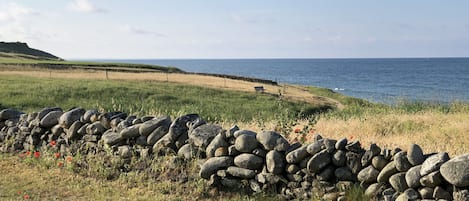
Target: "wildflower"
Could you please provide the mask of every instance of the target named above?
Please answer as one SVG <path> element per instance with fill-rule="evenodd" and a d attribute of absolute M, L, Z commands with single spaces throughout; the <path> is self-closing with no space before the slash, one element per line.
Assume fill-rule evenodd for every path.
<path fill-rule="evenodd" d="M 57 164 L 58 167 L 63 167 L 64 163 L 63 161 L 59 161 Z"/>
<path fill-rule="evenodd" d="M 311 129 L 309 132 L 310 134 L 314 134 L 316 131 L 315 129 Z"/>
<path fill-rule="evenodd" d="M 296 133 L 300 133 L 301 129 L 299 128 L 295 128 L 294 132 Z"/>
<path fill-rule="evenodd" d="M 17 194 L 20 195 L 24 193 L 22 191 L 18 191 Z"/>
<path fill-rule="evenodd" d="M 25 154 L 25 156 L 27 156 L 31 155 L 31 152 L 29 151 L 28 150 Z"/>
<path fill-rule="evenodd" d="M 26 200 L 27 200 L 31 197 L 27 194 L 25 194 L 24 196 L 23 194 L 23 199 Z"/>
<path fill-rule="evenodd" d="M 41 154 L 39 153 L 41 152 L 38 151 L 34 152 L 34 156 L 35 158 L 39 158 Z"/>
<path fill-rule="evenodd" d="M 354 138 L 353 134 L 352 136 L 351 134 L 349 137 L 350 140 L 353 140 Z"/>
<path fill-rule="evenodd" d="M 20 158 L 24 158 L 26 155 L 24 153 L 20 153 L 19 156 Z"/>
<path fill-rule="evenodd" d="M 56 146 L 56 142 L 57 141 L 53 140 L 49 143 L 52 147 L 55 147 Z"/>
<path fill-rule="evenodd" d="M 54 155 L 56 159 L 60 158 L 61 154 L 58 152 L 56 153 L 54 153 Z"/>
<path fill-rule="evenodd" d="M 71 157 L 73 156 L 67 156 L 66 159 L 67 162 L 70 163 L 71 163 L 73 158 Z"/>

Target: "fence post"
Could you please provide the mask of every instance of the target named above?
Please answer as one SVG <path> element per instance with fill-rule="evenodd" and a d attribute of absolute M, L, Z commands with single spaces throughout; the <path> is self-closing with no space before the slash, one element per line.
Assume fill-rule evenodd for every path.
<path fill-rule="evenodd" d="M 106 80 L 110 79 L 108 77 L 108 69 L 105 70 Z"/>

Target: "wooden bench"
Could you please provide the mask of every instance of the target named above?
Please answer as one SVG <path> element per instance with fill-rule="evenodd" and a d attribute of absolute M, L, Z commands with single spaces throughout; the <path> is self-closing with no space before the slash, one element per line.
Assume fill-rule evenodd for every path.
<path fill-rule="evenodd" d="M 263 86 L 255 86 L 254 89 L 256 92 L 264 93 L 264 89 L 265 90 Z"/>

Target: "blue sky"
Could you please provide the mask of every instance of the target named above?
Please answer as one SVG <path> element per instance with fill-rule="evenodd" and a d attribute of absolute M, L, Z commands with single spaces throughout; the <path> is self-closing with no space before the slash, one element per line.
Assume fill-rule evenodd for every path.
<path fill-rule="evenodd" d="M 269 0 L 185 0 L 142 0 L 136 1 L 120 0 L 0 0 L 0 41 L 24 41 L 34 48 L 46 50 L 64 58 L 218 58 L 358 58 L 383 57 L 469 57 L 469 1 L 418 0 L 410 1 L 399 0 L 389 1 L 363 0 L 358 1 L 342 0 L 297 0 L 293 1 Z"/>

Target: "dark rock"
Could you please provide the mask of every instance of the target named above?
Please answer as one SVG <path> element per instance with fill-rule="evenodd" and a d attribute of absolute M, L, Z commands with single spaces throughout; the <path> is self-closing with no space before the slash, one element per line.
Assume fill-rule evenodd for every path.
<path fill-rule="evenodd" d="M 386 160 L 384 156 L 379 155 L 374 157 L 373 156 L 372 163 L 373 167 L 374 167 L 378 170 L 382 170 L 389 162 L 390 161 Z"/>
<path fill-rule="evenodd" d="M 169 130 L 169 126 L 171 125 L 171 118 L 167 116 L 160 116 L 147 121 L 144 121 L 139 128 L 139 131 L 140 135 L 145 136 L 149 136 L 156 128 L 161 127 L 165 127 L 167 128 L 164 130 Z"/>
<path fill-rule="evenodd" d="M 239 167 L 254 170 L 258 170 L 262 169 L 264 161 L 262 158 L 257 156 L 253 154 L 244 153 L 239 155 L 234 158 L 234 164 Z"/>
<path fill-rule="evenodd" d="M 335 145 L 337 142 L 336 140 L 330 139 L 326 138 L 328 139 L 324 139 L 324 144 L 325 148 L 327 151 L 327 152 L 332 154 L 335 150 Z"/>
<path fill-rule="evenodd" d="M 228 138 L 234 137 L 234 133 L 239 130 L 241 129 L 236 125 L 234 125 L 228 130 L 227 137 Z"/>
<path fill-rule="evenodd" d="M 395 163 L 397 171 L 404 172 L 411 168 L 412 166 L 408 160 L 407 157 L 407 152 L 403 151 L 396 153 L 393 158 L 394 158 Z"/>
<path fill-rule="evenodd" d="M 465 187 L 469 186 L 469 154 L 465 154 L 454 158 L 441 165 L 440 170 L 441 173 L 445 180 L 454 185 L 458 187 Z"/>
<path fill-rule="evenodd" d="M 424 176 L 432 172 L 439 170 L 441 165 L 450 159 L 448 153 L 444 152 L 429 156 L 423 163 L 422 165 L 420 174 L 423 176 Z"/>
<path fill-rule="evenodd" d="M 178 150 L 177 155 L 184 158 L 186 160 L 190 160 L 195 157 L 197 156 L 198 151 L 193 146 L 189 144 L 185 144 Z"/>
<path fill-rule="evenodd" d="M 452 195 L 447 191 L 443 188 L 439 186 L 435 187 L 433 194 L 433 198 L 436 199 L 453 200 Z"/>
<path fill-rule="evenodd" d="M 358 181 L 363 182 L 361 183 L 368 184 L 375 183 L 377 182 L 377 178 L 380 172 L 373 167 L 371 165 L 363 169 L 358 173 L 357 177 Z"/>
<path fill-rule="evenodd" d="M 223 168 L 226 168 L 233 165 L 233 158 L 228 156 L 223 156 L 225 157 L 215 157 L 207 159 L 207 161 L 205 161 L 201 167 L 199 174 L 200 177 L 204 179 L 209 179 L 211 175 L 215 174 L 217 171 Z"/>
<path fill-rule="evenodd" d="M 40 126 L 46 128 L 50 128 L 58 124 L 58 121 L 60 117 L 63 113 L 62 111 L 52 111 L 48 113 L 40 120 Z"/>
<path fill-rule="evenodd" d="M 395 162 L 393 161 L 392 161 L 386 165 L 381 171 L 377 179 L 378 183 L 385 183 L 389 182 L 389 178 L 393 175 L 398 172 L 398 171 L 395 166 Z"/>
<path fill-rule="evenodd" d="M 287 155 L 291 152 L 303 146 L 304 145 L 299 142 L 294 142 L 296 143 L 290 144 L 289 148 L 285 151 L 285 155 Z"/>
<path fill-rule="evenodd" d="M 78 135 L 78 131 L 84 124 L 80 121 L 75 121 L 70 127 L 67 131 L 67 136 L 68 140 L 73 141 L 78 140 L 83 136 L 79 134 Z"/>
<path fill-rule="evenodd" d="M 106 145 L 112 146 L 117 144 L 123 140 L 121 137 L 122 136 L 118 133 L 114 132 L 113 133 L 110 129 L 103 134 L 101 138 Z"/>
<path fill-rule="evenodd" d="M 19 119 L 20 117 L 23 113 L 19 111 L 12 109 L 5 109 L 0 111 L 0 120 L 5 121 L 3 120 L 15 119 Z"/>
<path fill-rule="evenodd" d="M 206 124 L 199 126 L 190 132 L 189 137 L 189 141 L 194 145 L 200 149 L 205 150 L 215 136 L 217 135 L 223 130 L 221 126 L 213 124 Z M 172 136 L 171 133 L 171 126 L 168 135 Z"/>
<path fill-rule="evenodd" d="M 402 172 L 393 175 L 389 178 L 389 182 L 394 189 L 399 192 L 403 192 L 410 187 L 407 186 L 407 185 L 405 177 L 406 172 Z"/>
<path fill-rule="evenodd" d="M 241 188 L 242 184 L 240 180 L 238 179 L 228 177 L 224 177 L 223 179 L 222 177 L 220 183 L 225 187 L 230 189 L 234 189 L 236 190 L 240 188 Z"/>
<path fill-rule="evenodd" d="M 427 187 L 423 187 L 418 190 L 419 193 L 421 198 L 424 199 L 433 199 L 433 196 L 434 188 Z"/>
<path fill-rule="evenodd" d="M 265 131 L 256 135 L 256 138 L 258 142 L 262 145 L 264 149 L 268 150 L 285 151 L 288 149 L 289 145 L 288 141 L 282 136 L 279 134 L 273 131 Z"/>
<path fill-rule="evenodd" d="M 335 172 L 335 168 L 332 166 L 325 166 L 327 167 L 323 168 L 321 172 L 316 175 L 317 179 L 321 181 L 331 181 L 334 177 Z"/>
<path fill-rule="evenodd" d="M 256 173 L 254 170 L 232 166 L 231 166 L 226 169 L 227 173 L 233 176 L 245 179 L 250 179 L 255 177 Z"/>
<path fill-rule="evenodd" d="M 353 173 L 346 167 L 340 167 L 336 169 L 335 168 L 334 175 L 337 179 L 337 180 L 342 181 L 354 181 L 355 179 L 355 177 Z"/>
<path fill-rule="evenodd" d="M 391 151 L 391 155 L 393 156 L 398 153 L 402 151 L 402 149 L 398 147 L 397 147 L 392 150 Z"/>
<path fill-rule="evenodd" d="M 306 158 L 310 154 L 307 151 L 307 145 L 305 145 L 292 151 L 286 155 L 286 161 L 289 163 L 298 163 L 302 160 Z"/>
<path fill-rule="evenodd" d="M 359 141 L 355 141 L 349 144 L 345 147 L 346 149 L 346 150 L 356 153 L 361 153 L 363 152 L 363 148 L 362 150 L 361 145 Z"/>
<path fill-rule="evenodd" d="M 328 165 L 332 161 L 331 156 L 327 151 L 328 150 L 324 150 L 316 154 L 308 161 L 307 166 L 307 170 L 311 173 L 319 173 L 321 169 L 322 169 Z"/>
<path fill-rule="evenodd" d="M 324 147 L 324 142 L 321 138 L 321 140 L 316 141 L 309 145 L 308 144 L 307 151 L 308 153 L 312 155 L 314 155 L 320 152 Z"/>
<path fill-rule="evenodd" d="M 240 154 L 241 152 L 238 151 L 235 147 L 235 145 L 232 145 L 228 147 L 228 155 L 232 156 L 236 156 Z"/>
<path fill-rule="evenodd" d="M 164 124 L 159 126 L 150 133 L 147 138 L 147 144 L 149 145 L 153 145 L 159 140 L 168 132 L 169 128 L 169 124 Z"/>
<path fill-rule="evenodd" d="M 346 160 L 346 165 L 354 174 L 358 174 L 361 169 L 362 169 L 361 162 L 361 155 L 357 153 L 353 152 L 347 152 L 346 154 L 347 162 Z"/>
<path fill-rule="evenodd" d="M 435 187 L 441 184 L 443 180 L 443 178 L 440 172 L 441 171 L 436 171 L 434 172 L 433 172 L 420 178 L 420 180 L 419 180 L 421 185 L 427 187 Z"/>
<path fill-rule="evenodd" d="M 242 135 L 247 135 L 251 136 L 256 137 L 257 133 L 253 131 L 249 130 L 238 130 L 233 133 L 233 137 L 237 138 Z"/>
<path fill-rule="evenodd" d="M 383 183 L 375 183 L 368 186 L 365 191 L 365 195 L 369 197 L 375 197 L 383 192 L 386 187 L 387 186 Z"/>
<path fill-rule="evenodd" d="M 91 124 L 86 127 L 86 132 L 91 135 L 102 135 L 106 130 L 102 125 L 100 122 L 95 122 Z"/>
<path fill-rule="evenodd" d="M 346 147 L 348 140 L 347 142 L 347 138 L 343 138 L 339 140 L 338 140 L 335 145 L 335 149 L 338 150 L 345 150 L 345 145 Z"/>
<path fill-rule="evenodd" d="M 203 136 L 209 133 L 205 133 L 208 132 L 212 134 L 214 127 L 210 126 L 206 127 L 207 128 L 202 128 L 196 131 L 194 130 L 205 123 L 200 117 L 198 114 L 189 114 L 178 117 L 171 124 L 168 133 L 168 138 L 170 141 L 174 141 L 178 139 L 180 135 L 189 135 L 189 139 L 192 133 L 194 133 L 193 137 L 198 139 L 199 138 L 198 134 Z M 215 135 L 219 133 L 219 131 L 218 131 L 210 137 L 208 138 L 213 138 Z M 190 127 L 192 131 L 188 134 L 189 128 Z M 207 147 L 201 147 L 201 149 L 205 149 Z M 206 142 L 206 146 L 210 142 Z M 221 130 L 221 127 L 217 129 Z"/>
<path fill-rule="evenodd" d="M 79 121 L 81 117 L 86 111 L 82 108 L 75 108 L 62 114 L 59 119 L 58 123 L 63 127 L 68 129 L 75 121 Z"/>
<path fill-rule="evenodd" d="M 235 144 L 234 144 L 237 150 L 243 153 L 249 153 L 253 151 L 254 149 L 258 147 L 258 143 L 255 135 L 247 134 L 242 134 L 238 136 L 237 136 L 235 140 Z"/>
<path fill-rule="evenodd" d="M 425 159 L 423 152 L 423 151 L 420 146 L 416 144 L 412 144 L 409 149 L 408 154 L 407 152 L 407 157 L 410 163 L 414 166 L 419 165 L 423 163 Z"/>
<path fill-rule="evenodd" d="M 397 197 L 396 201 L 404 201 L 417 200 L 420 196 L 418 192 L 411 188 L 410 188 L 406 190 Z"/>
<path fill-rule="evenodd" d="M 136 124 L 138 125 L 135 125 L 125 128 L 120 132 L 121 138 L 126 139 L 134 138 L 140 136 L 139 131 L 139 127 L 140 129 L 141 124 Z M 96 123 L 98 123 L 97 121 Z"/>
<path fill-rule="evenodd" d="M 227 148 L 229 144 L 227 143 L 225 139 L 225 135 L 224 132 L 220 132 L 220 133 L 216 135 L 207 147 L 205 151 L 208 158 L 213 157 L 214 157 L 215 153 L 215 152 L 218 148 L 225 147 Z"/>
<path fill-rule="evenodd" d="M 300 167 L 298 165 L 294 164 L 288 164 L 286 168 L 286 172 L 290 174 L 294 174 L 300 170 Z"/>
<path fill-rule="evenodd" d="M 420 173 L 421 165 L 420 165 L 413 167 L 409 169 L 406 173 L 406 177 L 405 175 L 407 185 L 411 188 L 416 188 L 420 187 L 420 180 L 421 176 Z"/>
<path fill-rule="evenodd" d="M 338 167 L 341 167 L 346 165 L 347 160 L 347 156 L 345 155 L 345 151 L 341 150 L 337 150 L 334 154 L 333 156 L 332 154 L 332 164 L 333 164 Z"/>
<path fill-rule="evenodd" d="M 381 150 L 375 143 L 371 144 L 369 149 L 365 151 L 365 152 L 362 157 L 361 161 L 362 165 L 362 167 L 368 166 L 372 161 L 373 157 L 378 156 L 380 154 Z"/>

